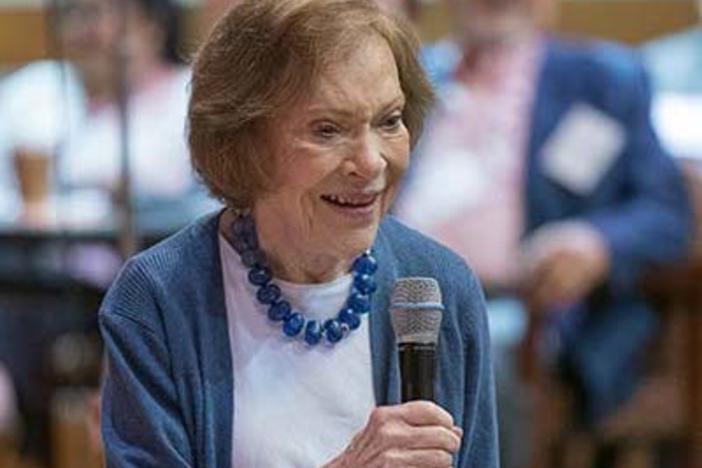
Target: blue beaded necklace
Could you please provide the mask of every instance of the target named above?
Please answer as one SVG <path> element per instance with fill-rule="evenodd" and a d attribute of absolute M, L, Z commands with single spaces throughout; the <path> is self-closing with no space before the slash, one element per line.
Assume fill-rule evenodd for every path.
<path fill-rule="evenodd" d="M 264 253 L 259 246 L 254 220 L 250 215 L 240 215 L 231 223 L 232 246 L 239 254 L 244 265 L 248 268 L 248 281 L 257 288 L 256 297 L 258 303 L 267 308 L 267 316 L 273 322 L 282 324 L 283 335 L 291 338 L 301 336 L 308 345 L 313 346 L 325 339 L 328 344 L 335 344 L 360 326 L 362 316 L 370 311 L 371 298 L 377 287 L 374 277 L 377 267 L 377 262 L 370 249 L 355 259 L 352 266 L 353 282 L 349 297 L 336 317 L 322 322 L 308 319 L 302 311 L 294 311 L 290 303 L 283 298 L 280 287 L 274 281 Z"/>

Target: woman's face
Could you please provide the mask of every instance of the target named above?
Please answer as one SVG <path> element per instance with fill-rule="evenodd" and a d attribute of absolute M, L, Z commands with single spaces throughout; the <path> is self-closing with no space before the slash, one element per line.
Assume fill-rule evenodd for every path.
<path fill-rule="evenodd" d="M 110 83 L 114 76 L 114 57 L 118 39 L 123 41 L 129 68 L 129 78 L 136 82 L 145 68 L 144 62 L 158 62 L 165 34 L 158 25 L 137 2 L 129 1 L 121 3 L 126 9 L 124 35 L 120 37 L 120 4 L 107 0 L 69 0 L 62 11 L 61 28 L 66 56 L 78 67 L 86 80 Z"/>
<path fill-rule="evenodd" d="M 487 43 L 502 42 L 534 28 L 541 17 L 547 15 L 553 5 L 553 0 L 446 0 L 448 10 L 459 28 L 460 34 L 470 43 Z"/>
<path fill-rule="evenodd" d="M 269 124 L 263 137 L 270 150 L 275 171 L 273 189 L 256 202 L 254 211 L 264 248 L 273 252 L 290 250 L 310 255 L 333 256 L 340 261 L 350 260 L 372 244 L 381 219 L 393 200 L 399 182 L 408 165 L 409 153 L 409 134 L 402 120 L 405 99 L 401 89 L 394 57 L 385 41 L 379 38 L 370 38 L 337 63 L 329 67 L 309 93 L 281 111 Z"/>

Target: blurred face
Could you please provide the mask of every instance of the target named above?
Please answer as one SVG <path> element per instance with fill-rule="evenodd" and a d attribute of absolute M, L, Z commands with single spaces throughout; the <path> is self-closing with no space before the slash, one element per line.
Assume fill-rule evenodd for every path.
<path fill-rule="evenodd" d="M 542 16 L 552 7 L 553 0 L 446 0 L 448 9 L 456 22 L 461 36 L 467 41 L 473 43 L 488 43 L 504 41 L 534 29 Z"/>
<path fill-rule="evenodd" d="M 123 39 L 130 68 L 141 68 L 143 62 L 157 58 L 164 38 L 158 26 L 150 20 L 135 2 L 123 0 L 119 3 L 112 0 L 69 0 L 63 8 L 60 23 L 64 49 L 67 57 L 79 68 L 88 81 L 109 81 L 114 76 L 113 69 L 115 46 L 120 33 L 119 14 L 117 9 L 121 4 L 127 7 L 127 20 Z M 130 71 L 130 76 L 134 74 Z"/>
<path fill-rule="evenodd" d="M 330 66 L 307 95 L 282 111 L 270 124 L 265 139 L 272 147 L 272 156 L 276 168 L 274 190 L 255 202 L 254 213 L 263 246 L 269 253 L 290 252 L 310 258 L 316 257 L 333 259 L 346 265 L 372 244 L 382 217 L 392 202 L 400 179 L 407 166 L 409 157 L 409 134 L 402 120 L 404 100 L 393 55 L 385 42 L 377 38 L 370 38 L 335 65 Z"/>
<path fill-rule="evenodd" d="M 83 73 L 105 79 L 109 74 L 112 55 L 112 45 L 117 34 L 117 25 L 114 19 L 116 15 L 112 4 L 104 0 L 69 0 L 61 10 L 60 25 L 64 51 L 67 57 L 76 64 Z"/>

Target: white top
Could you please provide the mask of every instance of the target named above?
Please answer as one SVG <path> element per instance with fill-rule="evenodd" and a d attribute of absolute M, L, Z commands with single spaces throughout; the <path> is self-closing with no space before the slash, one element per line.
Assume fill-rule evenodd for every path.
<path fill-rule="evenodd" d="M 321 343 L 314 347 L 307 347 L 300 339 L 292 340 L 284 338 L 280 325 L 268 320 L 265 308 L 255 300 L 256 288 L 247 282 L 248 269 L 241 263 L 239 254 L 220 236 L 220 244 L 234 376 L 234 404 L 232 446 L 232 467 L 313 467 L 322 465 L 341 453 L 356 433 L 364 427 L 375 404 L 373 391 L 368 319 L 364 316 L 361 326 L 334 346 Z M 352 276 L 347 275 L 328 283 L 308 285 L 296 284 L 275 280 L 295 310 L 303 310 L 307 317 L 323 321 L 336 315 L 345 301 L 351 288 Z"/>

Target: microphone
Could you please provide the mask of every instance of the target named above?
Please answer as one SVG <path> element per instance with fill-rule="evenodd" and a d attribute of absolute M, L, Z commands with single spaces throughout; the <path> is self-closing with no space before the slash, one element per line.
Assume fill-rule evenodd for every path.
<path fill-rule="evenodd" d="M 390 307 L 392 323 L 398 345 L 401 381 L 401 393 L 402 403 L 417 399 L 434 401 L 434 391 L 436 348 L 444 308 L 442 304 L 441 293 L 438 282 L 433 278 L 410 277 L 397 279 L 391 298 Z"/>

